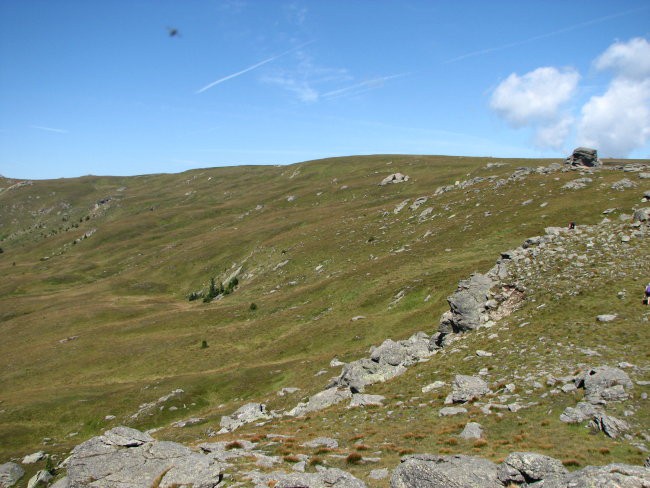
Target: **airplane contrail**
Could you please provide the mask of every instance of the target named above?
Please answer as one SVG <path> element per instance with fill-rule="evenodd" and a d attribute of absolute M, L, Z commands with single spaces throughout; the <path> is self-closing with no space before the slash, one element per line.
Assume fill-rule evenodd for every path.
<path fill-rule="evenodd" d="M 259 62 L 240 71 L 216 80 L 201 88 L 194 93 L 199 94 L 219 84 L 231 79 L 239 76 L 255 69 L 261 66 L 276 60 L 292 52 L 304 47 L 309 44 L 313 43 L 315 41 L 311 41 L 286 51 L 280 54 L 271 57 Z"/>
<path fill-rule="evenodd" d="M 648 9 L 648 7 L 644 7 L 636 9 L 630 10 L 594 19 L 563 28 L 555 31 L 539 35 L 522 40 L 490 48 L 474 51 L 448 60 L 444 62 L 446 64 L 481 55 L 526 44 L 530 42 L 547 38 L 560 34 L 568 32 L 590 25 L 599 23 L 623 16 L 633 13 L 643 11 Z"/>
<path fill-rule="evenodd" d="M 68 133 L 68 131 L 67 130 L 54 128 L 43 126 L 32 125 L 29 127 L 36 129 L 50 132 L 61 133 Z"/>

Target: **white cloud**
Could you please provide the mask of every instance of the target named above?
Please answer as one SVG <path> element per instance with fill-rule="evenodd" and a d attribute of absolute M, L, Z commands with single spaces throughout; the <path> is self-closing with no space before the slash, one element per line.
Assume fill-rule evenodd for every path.
<path fill-rule="evenodd" d="M 521 76 L 514 73 L 496 87 L 489 104 L 496 112 L 513 126 L 518 127 L 556 120 L 561 106 L 569 100 L 575 92 L 580 76 L 575 70 L 569 68 L 561 70 L 554 67 L 542 67 Z"/>
<path fill-rule="evenodd" d="M 627 42 L 616 42 L 594 61 L 594 65 L 599 70 L 611 70 L 616 74 L 603 95 L 593 96 L 582 108 L 578 131 L 578 142 L 583 145 L 587 145 L 598 148 L 601 154 L 606 157 L 624 157 L 634 150 L 645 145 L 650 139 L 650 42 L 642 38 L 634 38 Z"/>
<path fill-rule="evenodd" d="M 642 81 L 631 80 L 623 78 L 618 78 L 613 80 L 605 93 L 601 96 L 594 96 L 583 106 L 578 131 L 578 142 L 582 145 L 598 148 L 601 155 L 605 157 L 623 157 L 628 155 L 631 151 L 644 145 L 650 140 L 650 78 Z"/>
<path fill-rule="evenodd" d="M 598 70 L 612 70 L 620 77 L 641 80 L 650 77 L 650 42 L 643 38 L 633 38 L 628 43 L 617 42 L 613 44 L 600 56 L 596 60 L 594 64 Z"/>
<path fill-rule="evenodd" d="M 570 132 L 575 119 L 569 115 L 565 115 L 558 120 L 550 124 L 539 127 L 535 136 L 534 141 L 535 145 L 541 148 L 545 148 L 557 150 L 565 149 L 563 146 Z"/>

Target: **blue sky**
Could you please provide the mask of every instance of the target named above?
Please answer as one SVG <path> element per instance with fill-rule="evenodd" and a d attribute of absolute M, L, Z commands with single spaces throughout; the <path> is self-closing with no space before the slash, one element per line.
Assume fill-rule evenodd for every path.
<path fill-rule="evenodd" d="M 577 144 L 598 147 L 602 156 L 650 158 L 650 1 L 565 1 L 267 0 L 1 0 L 0 5 L 0 175 L 18 178 L 58 178 L 89 174 L 124 175 L 182 171 L 191 168 L 247 164 L 284 164 L 331 156 L 390 153 L 466 155 L 501 157 L 563 157 Z M 179 36 L 170 36 L 168 28 L 178 28 Z"/>

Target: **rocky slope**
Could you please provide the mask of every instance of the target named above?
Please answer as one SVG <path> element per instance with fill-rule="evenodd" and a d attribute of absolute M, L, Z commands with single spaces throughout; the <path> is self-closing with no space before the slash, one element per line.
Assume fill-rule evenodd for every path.
<path fill-rule="evenodd" d="M 457 290 L 447 289 L 449 310 L 443 313 L 438 325 L 402 340 L 388 339 L 371 349 L 367 357 L 331 362 L 330 367 L 343 369 L 329 381 L 323 379 L 321 388 L 296 403 L 296 388 L 282 387 L 281 402 L 268 409 L 262 397 L 219 419 L 220 434 L 203 418 L 189 418 L 172 428 L 194 432 L 191 448 L 124 427 L 114 428 L 75 447 L 70 458 L 56 470 L 58 486 L 186 486 L 246 485 L 265 486 L 386 486 L 496 486 L 650 486 L 648 468 L 617 463 L 588 468 L 584 462 L 522 451 L 508 451 L 500 462 L 438 450 L 432 454 L 388 456 L 386 446 L 350 442 L 348 450 L 341 450 L 338 439 L 317 439 L 332 429 L 343 432 L 347 423 L 361 427 L 361 433 L 385 425 L 389 438 L 393 422 L 430 422 L 429 418 L 464 418 L 460 443 L 449 438 L 445 450 L 475 451 L 492 438 L 498 438 L 498 423 L 520 422 L 526 411 L 546 413 L 554 429 L 590 428 L 600 440 L 635 450 L 640 460 L 648 448 L 647 377 L 650 367 L 647 356 L 640 353 L 647 342 L 648 309 L 640 307 L 640 289 L 646 277 L 649 251 L 647 213 L 641 208 L 605 209 L 594 225 L 578 224 L 575 229 L 548 227 L 543 235 L 529 237 L 518 247 L 502 252 L 496 261 L 459 282 Z M 432 195 L 403 201 L 383 217 L 425 222 L 445 208 L 434 199 L 463 192 L 499 192 L 530 177 L 555 178 L 565 170 L 560 164 L 542 167 L 519 169 L 503 178 L 474 178 L 438 188 Z M 613 191 L 636 191 L 638 200 L 645 198 L 631 179 L 621 177 L 610 183 Z M 604 172 L 644 173 L 645 167 L 588 170 L 592 181 Z M 600 312 L 585 317 L 585 301 L 596 300 L 588 309 Z M 404 400 L 416 385 L 422 395 Z M 7 473 L 18 473 L 16 465 L 2 465 Z M 636 289 L 616 287 L 622 283 L 637 283 Z M 407 294 L 399 292 L 391 299 L 397 303 Z M 175 395 L 159 398 L 161 407 Z M 570 185 L 564 191 L 582 191 Z M 627 334 L 629 347 L 619 334 Z M 48 478 L 43 471 L 33 477 Z M 323 431 L 326 421 L 334 423 Z M 366 319 L 357 315 L 355 323 Z"/>

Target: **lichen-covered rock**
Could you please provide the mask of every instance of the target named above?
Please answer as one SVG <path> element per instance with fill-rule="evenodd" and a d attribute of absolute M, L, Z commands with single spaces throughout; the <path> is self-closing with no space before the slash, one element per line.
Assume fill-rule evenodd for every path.
<path fill-rule="evenodd" d="M 483 395 L 490 393 L 489 387 L 485 381 L 479 377 L 463 375 L 456 375 L 453 381 L 452 386 L 451 401 L 454 403 L 463 403 L 471 401 L 478 398 Z"/>
<path fill-rule="evenodd" d="M 568 473 L 568 471 L 559 460 L 540 454 L 529 452 L 515 452 L 508 455 L 502 464 L 499 465 L 497 471 L 499 480 L 506 484 L 514 482 L 517 483 L 531 483 L 551 477 L 555 477 Z"/>
<path fill-rule="evenodd" d="M 409 176 L 398 172 L 390 175 L 383 179 L 379 184 L 379 186 L 384 186 L 390 184 L 395 184 L 405 182 L 409 180 Z"/>
<path fill-rule="evenodd" d="M 620 369 L 607 366 L 601 366 L 586 371 L 583 379 L 578 381 L 578 386 L 584 386 L 585 390 L 585 398 L 589 403 L 596 404 L 602 404 L 612 400 L 618 401 L 626 399 L 628 396 L 625 390 L 633 386 L 632 382 L 626 372 Z"/>
<path fill-rule="evenodd" d="M 565 164 L 573 166 L 578 166 L 597 167 L 602 166 L 602 162 L 599 160 L 597 150 L 592 148 L 583 147 L 579 147 L 573 150 L 573 154 L 566 159 Z"/>
<path fill-rule="evenodd" d="M 439 331 L 443 333 L 455 333 L 469 331 L 477 328 L 485 322 L 484 317 L 486 313 L 485 303 L 489 298 L 489 293 L 491 289 L 496 283 L 487 275 L 475 273 L 467 280 L 460 281 L 456 292 L 447 299 L 450 307 L 450 313 L 443 314 L 439 327 Z"/>
<path fill-rule="evenodd" d="M 221 431 L 225 433 L 233 431 L 245 424 L 264 419 L 269 419 L 272 417 L 267 413 L 265 404 L 255 403 L 251 402 L 241 407 L 229 416 L 223 416 L 220 421 Z"/>
<path fill-rule="evenodd" d="M 560 416 L 560 421 L 571 424 L 580 423 L 590 418 L 591 418 L 599 412 L 595 406 L 586 402 L 580 402 L 574 407 L 567 407 Z"/>
<path fill-rule="evenodd" d="M 542 487 L 547 488 L 588 488 L 601 487 L 632 488 L 645 488 L 650 486 L 650 469 L 642 466 L 634 466 L 622 464 L 611 464 L 604 466 L 589 466 L 577 471 L 573 472 L 558 479 L 545 481 Z"/>
<path fill-rule="evenodd" d="M 305 488 L 365 488 L 365 483 L 345 471 L 335 468 L 325 468 L 318 465 L 316 473 L 294 473 L 276 476 L 277 483 L 275 484 L 275 488 L 294 488 L 298 487 Z"/>
<path fill-rule="evenodd" d="M 303 416 L 309 412 L 321 410 L 335 404 L 352 397 L 352 392 L 348 389 L 341 389 L 334 387 L 320 392 L 310 397 L 308 401 L 299 404 L 287 413 L 287 415 L 297 417 Z"/>
<path fill-rule="evenodd" d="M 490 461 L 476 457 L 463 455 L 445 456 L 423 455 L 416 455 L 403 458 L 402 462 L 394 471 L 391 478 L 391 488 L 503 488 L 497 477 L 497 466 Z"/>
<path fill-rule="evenodd" d="M 92 438 L 74 448 L 67 464 L 68 486 L 78 488 L 88 487 L 99 488 L 108 488 L 118 486 L 128 486 L 132 488 L 149 488 L 155 484 L 161 488 L 171 488 L 175 486 L 193 486 L 193 488 L 214 488 L 221 481 L 221 466 L 207 455 L 195 452 L 180 444 L 164 441 L 156 441 L 146 434 L 126 427 L 120 427 L 107 431 L 104 435 Z"/>
<path fill-rule="evenodd" d="M 25 472 L 21 466 L 13 462 L 8 462 L 0 465 L 0 488 L 9 488 L 13 486 L 24 476 Z"/>
<path fill-rule="evenodd" d="M 629 425 L 624 421 L 602 413 L 600 413 L 595 415 L 590 423 L 592 426 L 600 430 L 614 440 L 624 433 L 630 430 Z"/>
<path fill-rule="evenodd" d="M 460 437 L 467 440 L 472 439 L 480 439 L 483 435 L 483 429 L 480 423 L 474 422 L 468 422 L 465 426 L 462 432 L 460 433 Z"/>

